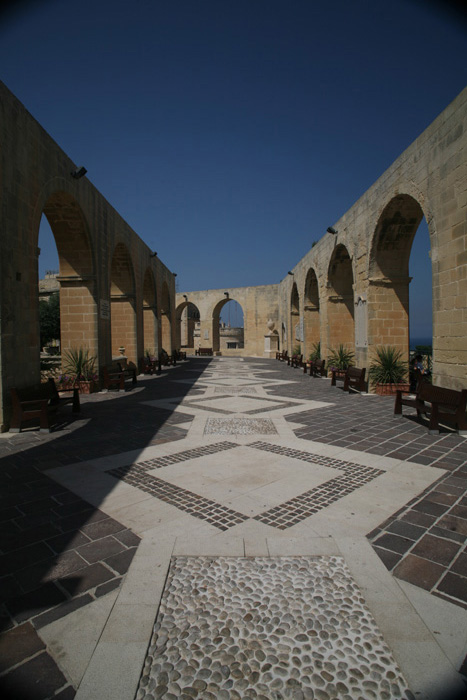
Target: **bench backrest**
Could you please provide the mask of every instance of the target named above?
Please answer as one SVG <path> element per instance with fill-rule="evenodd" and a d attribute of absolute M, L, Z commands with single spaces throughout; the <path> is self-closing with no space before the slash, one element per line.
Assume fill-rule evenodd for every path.
<path fill-rule="evenodd" d="M 55 385 L 52 378 L 53 388 L 49 382 L 36 385 L 18 388 L 11 388 L 11 394 L 14 399 L 21 401 L 51 399 L 58 395 Z"/>
<path fill-rule="evenodd" d="M 349 367 L 346 371 L 348 377 L 354 379 L 360 379 L 364 378 L 365 374 L 366 368 Z"/>
<path fill-rule="evenodd" d="M 420 382 L 417 389 L 417 399 L 424 401 L 431 402 L 433 401 L 442 405 L 465 411 L 467 402 L 467 388 L 460 391 L 436 386 L 426 382 Z"/>

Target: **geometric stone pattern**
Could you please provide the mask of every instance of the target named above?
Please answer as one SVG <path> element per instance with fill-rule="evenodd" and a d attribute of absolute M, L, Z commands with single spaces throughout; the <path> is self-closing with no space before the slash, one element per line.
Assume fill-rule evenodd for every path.
<path fill-rule="evenodd" d="M 284 530 L 297 524 L 363 486 L 381 475 L 384 471 L 333 458 L 257 441 L 246 446 L 338 470 L 343 473 L 337 477 L 329 480 L 252 518 L 277 529 Z M 148 471 L 165 467 L 181 462 L 237 447 L 236 443 L 225 441 L 212 445 L 193 449 L 109 470 L 107 473 L 197 518 L 208 522 L 221 530 L 225 530 L 249 519 L 246 515 L 148 473 Z"/>
<path fill-rule="evenodd" d="M 465 491 L 467 484 L 467 464 L 442 478 L 405 506 L 368 535 L 373 547 L 386 566 L 396 577 L 422 587 L 437 596 L 467 608 L 467 498 Z"/>
<path fill-rule="evenodd" d="M 205 425 L 204 434 L 234 435 L 265 434 L 277 434 L 277 430 L 270 419 L 262 418 L 255 419 L 239 417 L 233 418 L 208 418 Z"/>
<path fill-rule="evenodd" d="M 282 530 L 292 526 L 300 522 L 373 480 L 385 472 L 380 470 L 320 455 L 315 455 L 300 451 L 260 442 L 247 445 L 255 448 L 331 468 L 341 471 L 343 475 L 330 480 L 283 503 L 269 510 L 254 517 L 254 519 Z"/>
<path fill-rule="evenodd" d="M 228 450 L 237 447 L 237 443 L 227 441 L 223 441 L 215 444 L 186 450 L 173 454 L 155 458 L 137 463 L 138 467 L 150 470 L 164 467 L 200 457 L 217 453 L 221 451 Z"/>
<path fill-rule="evenodd" d="M 177 557 L 173 558 L 135 700 L 190 698 L 200 697 L 204 700 L 315 698 L 322 700 L 364 698 L 413 698 L 342 557 L 237 558 L 233 557 Z"/>
<path fill-rule="evenodd" d="M 224 394 L 228 393 L 230 395 L 258 394 L 257 393 L 256 389 L 253 387 L 233 387 L 229 388 L 220 386 L 215 386 L 215 394 Z"/>
<path fill-rule="evenodd" d="M 297 406 L 295 402 L 278 401 L 274 399 L 270 399 L 263 397 L 255 399 L 252 401 L 241 396 L 241 394 L 236 394 L 236 396 L 244 399 L 242 407 L 236 410 L 232 405 L 232 395 L 223 391 L 224 396 L 216 397 L 216 400 L 211 397 L 205 397 L 195 401 L 191 401 L 183 400 L 180 404 L 183 408 L 188 407 L 209 411 L 211 413 L 218 413 L 228 415 L 235 413 L 240 413 L 246 415 L 251 415 L 281 409 Z M 213 400 L 220 402 L 223 398 L 228 399 L 223 402 L 227 407 L 230 399 L 230 406 L 225 408 L 212 405 Z M 248 401 L 252 405 L 260 403 L 260 407 L 256 408 L 247 408 Z"/>
<path fill-rule="evenodd" d="M 106 473 L 108 473 L 169 504 L 197 518 L 208 522 L 221 530 L 226 530 L 233 526 L 245 521 L 249 517 L 242 514 L 211 500 L 167 482 L 147 473 L 147 467 L 140 468 L 139 463 L 110 470 Z"/>

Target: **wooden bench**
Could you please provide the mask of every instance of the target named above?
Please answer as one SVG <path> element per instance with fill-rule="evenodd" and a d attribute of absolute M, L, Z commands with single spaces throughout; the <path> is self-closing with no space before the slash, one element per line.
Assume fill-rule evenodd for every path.
<path fill-rule="evenodd" d="M 202 356 L 212 356 L 213 354 L 213 349 L 211 348 L 204 348 L 200 347 L 195 351 L 195 355 Z"/>
<path fill-rule="evenodd" d="M 103 366 L 102 370 L 103 388 L 106 389 L 117 388 L 118 391 L 125 391 L 125 381 L 130 380 L 133 385 L 137 383 L 136 374 L 136 369 L 132 367 L 123 367 L 121 363 L 117 362 L 110 367 Z"/>
<path fill-rule="evenodd" d="M 435 386 L 425 381 L 419 381 L 415 396 L 403 396 L 405 392 L 397 390 L 394 410 L 394 414 L 402 417 L 402 406 L 408 406 L 416 409 L 418 418 L 423 414 L 430 418 L 428 429 L 430 434 L 439 434 L 439 423 L 446 423 L 453 426 L 460 435 L 467 435 L 467 418 L 466 414 L 467 400 L 467 388 L 459 391 Z"/>
<path fill-rule="evenodd" d="M 287 361 L 288 359 L 288 354 L 287 350 L 285 350 L 281 352 L 276 352 L 276 359 L 282 361 Z"/>
<path fill-rule="evenodd" d="M 10 432 L 21 432 L 24 421 L 39 419 L 40 432 L 50 433 L 51 419 L 63 405 L 72 404 L 72 413 L 80 413 L 79 387 L 74 387 L 71 393 L 67 391 L 65 397 L 58 391 L 54 379 L 50 378 L 46 383 L 29 387 L 17 388 L 13 387 L 10 391 L 12 402 L 12 417 L 10 427 Z"/>
<path fill-rule="evenodd" d="M 340 370 L 332 369 L 332 376 L 331 385 L 336 387 L 336 381 L 344 381 L 343 391 L 349 391 L 354 390 L 362 392 L 366 392 L 367 389 L 365 379 L 366 368 L 349 367 L 345 370 Z"/>
<path fill-rule="evenodd" d="M 292 355 L 292 356 L 287 358 L 287 365 L 295 368 L 303 366 L 302 365 L 303 356 L 302 354 L 298 355 L 297 354 L 296 355 Z"/>
<path fill-rule="evenodd" d="M 309 372 L 311 377 L 316 377 L 320 376 L 322 377 L 326 376 L 325 361 L 324 359 L 322 360 L 311 361 L 303 363 L 304 371 L 305 375 L 307 372 L 307 367 L 309 367 Z"/>

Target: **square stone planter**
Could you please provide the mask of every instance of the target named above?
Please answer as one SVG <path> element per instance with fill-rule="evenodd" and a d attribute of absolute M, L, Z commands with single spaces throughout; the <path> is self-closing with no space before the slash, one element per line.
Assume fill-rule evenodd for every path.
<path fill-rule="evenodd" d="M 83 394 L 90 394 L 98 391 L 98 386 L 94 380 L 88 381 L 79 381 L 79 392 Z M 58 385 L 58 389 L 62 391 L 72 391 L 75 385 L 72 381 L 71 383 Z"/>
<path fill-rule="evenodd" d="M 395 396 L 398 389 L 408 393 L 410 389 L 409 383 L 397 383 L 393 384 L 391 383 L 387 384 L 383 384 L 377 383 L 375 386 L 375 390 L 376 394 L 386 396 Z"/>

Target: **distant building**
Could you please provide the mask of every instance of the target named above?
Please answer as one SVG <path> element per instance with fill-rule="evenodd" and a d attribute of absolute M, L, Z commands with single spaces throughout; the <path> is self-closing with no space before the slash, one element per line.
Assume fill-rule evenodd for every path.
<path fill-rule="evenodd" d="M 45 277 L 39 280 L 39 300 L 48 301 L 51 295 L 60 291 L 60 283 L 58 280 L 59 271 L 46 271 Z"/>

